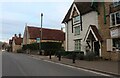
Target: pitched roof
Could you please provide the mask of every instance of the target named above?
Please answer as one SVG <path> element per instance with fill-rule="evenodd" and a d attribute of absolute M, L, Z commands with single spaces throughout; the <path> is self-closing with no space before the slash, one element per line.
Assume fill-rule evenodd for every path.
<path fill-rule="evenodd" d="M 42 39 L 45 40 L 51 40 L 64 41 L 65 39 L 65 33 L 64 32 L 60 30 L 52 29 L 42 28 Z M 41 31 L 41 28 L 37 27 L 26 26 L 28 27 L 28 31 L 30 36 L 30 39 L 34 39 L 39 38 L 41 37 L 41 33 L 40 35 Z"/>
<path fill-rule="evenodd" d="M 91 2 L 73 2 L 73 3 L 67 13 L 65 17 L 62 22 L 63 23 L 69 21 L 70 19 L 69 20 L 70 14 L 74 3 L 82 16 L 83 15 L 89 12 L 94 10 L 91 6 Z"/>
<path fill-rule="evenodd" d="M 90 27 L 97 38 L 98 40 L 102 41 L 102 39 L 101 35 L 100 35 L 98 30 L 96 26 L 94 25 L 90 25 L 88 29 L 84 40 L 87 39 L 87 34 L 89 34 L 89 29 L 91 32 Z"/>
<path fill-rule="evenodd" d="M 101 41 L 102 39 L 101 35 L 99 33 L 97 28 L 95 27 L 97 26 L 91 25 L 90 25 L 93 31 L 98 39 L 99 40 Z"/>

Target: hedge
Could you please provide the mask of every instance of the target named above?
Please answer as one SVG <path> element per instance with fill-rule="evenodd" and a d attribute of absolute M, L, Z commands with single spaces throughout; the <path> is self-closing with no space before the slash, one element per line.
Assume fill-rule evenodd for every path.
<path fill-rule="evenodd" d="M 31 44 L 23 45 L 22 49 L 25 50 L 29 49 L 30 50 L 39 50 L 39 44 L 41 47 L 41 49 L 45 51 L 46 53 L 47 51 L 47 55 L 50 54 L 50 51 L 52 55 L 53 54 L 58 51 L 62 49 L 62 43 L 56 42 L 41 42 L 43 43 L 38 44 L 40 43 L 35 43 Z"/>

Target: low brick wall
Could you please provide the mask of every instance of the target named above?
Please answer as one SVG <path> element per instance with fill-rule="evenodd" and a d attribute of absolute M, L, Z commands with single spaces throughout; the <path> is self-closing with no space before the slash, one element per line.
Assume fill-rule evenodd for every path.
<path fill-rule="evenodd" d="M 111 52 L 111 60 L 116 61 L 120 61 L 120 51 L 118 52 Z"/>

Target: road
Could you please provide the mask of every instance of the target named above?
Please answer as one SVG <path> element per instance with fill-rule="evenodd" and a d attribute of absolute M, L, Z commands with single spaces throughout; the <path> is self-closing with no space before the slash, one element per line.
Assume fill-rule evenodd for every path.
<path fill-rule="evenodd" d="M 102 76 L 102 75 L 91 72 L 78 69 L 70 67 L 68 67 L 66 66 L 53 63 L 42 60 L 38 60 L 33 58 L 28 55 L 24 54 L 20 54 L 14 53 L 3 52 L 2 55 L 2 75 L 5 76 Z"/>

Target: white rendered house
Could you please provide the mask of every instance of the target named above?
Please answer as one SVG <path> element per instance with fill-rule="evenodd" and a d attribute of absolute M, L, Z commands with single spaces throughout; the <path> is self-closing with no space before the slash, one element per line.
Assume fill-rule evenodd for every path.
<path fill-rule="evenodd" d="M 73 2 L 73 3 L 68 11 L 68 12 L 63 20 L 62 24 L 63 23 L 65 24 L 66 32 L 66 51 L 83 51 L 85 55 L 87 51 L 88 48 L 89 50 L 90 51 L 97 52 L 95 53 L 99 56 L 101 56 L 101 47 L 100 49 L 101 43 L 101 39 L 102 39 L 98 31 L 98 12 L 94 10 L 91 6 L 91 2 Z M 95 46 L 98 46 L 96 49 Z"/>

